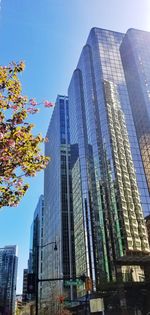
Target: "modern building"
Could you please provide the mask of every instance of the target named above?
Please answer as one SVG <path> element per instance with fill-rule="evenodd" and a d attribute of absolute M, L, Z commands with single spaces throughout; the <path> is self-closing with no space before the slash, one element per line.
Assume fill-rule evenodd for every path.
<path fill-rule="evenodd" d="M 96 290 L 104 282 L 117 280 L 116 260 L 120 257 L 136 256 L 149 254 L 149 247 L 144 215 L 150 214 L 150 199 L 133 118 L 120 52 L 120 46 L 125 34 L 97 28 L 93 28 L 90 33 L 86 44 L 83 49 L 76 69 L 73 74 L 68 91 L 69 101 L 70 131 L 72 180 L 72 192 L 74 219 L 75 254 L 76 270 L 76 275 L 87 274 L 93 281 L 93 289 Z M 122 265 L 122 273 L 126 276 L 130 269 L 136 273 L 136 279 L 140 280 L 143 271 L 140 266 L 128 268 Z M 80 286 L 78 290 L 78 295 L 85 295 L 84 287 Z"/>
<path fill-rule="evenodd" d="M 45 196 L 41 195 L 38 201 L 36 208 L 34 212 L 33 221 L 31 226 L 30 237 L 30 249 L 29 254 L 28 269 L 27 269 L 29 273 L 33 273 L 38 274 L 38 278 L 41 279 L 43 275 L 43 226 L 44 204 L 44 197 Z M 39 300 L 41 300 L 42 296 L 42 282 L 40 282 L 38 286 L 39 294 Z M 33 294 L 31 299 L 35 299 L 35 295 Z"/>
<path fill-rule="evenodd" d="M 17 271 L 17 267 L 18 261 L 16 245 L 11 245 L 9 246 L 5 246 L 4 248 L 0 248 L 0 314 L 13 315 L 15 314 L 15 307 L 16 291 Z"/>
<path fill-rule="evenodd" d="M 28 270 L 29 269 L 24 269 L 23 272 L 23 281 L 22 296 L 22 301 L 25 302 L 26 302 L 28 298 L 27 285 Z"/>
<path fill-rule="evenodd" d="M 74 251 L 73 228 L 73 217 L 72 206 L 71 185 L 70 158 L 69 110 L 68 107 L 68 97 L 59 95 L 57 98 L 54 110 L 51 119 L 47 133 L 48 141 L 45 146 L 45 155 L 50 157 L 50 161 L 44 172 L 44 200 L 45 204 L 44 211 L 44 229 L 43 240 L 44 244 L 56 242 L 57 246 L 57 251 L 54 251 L 54 243 L 45 247 L 43 252 L 44 262 L 43 270 L 45 278 L 50 278 L 52 279 L 60 277 L 71 276 L 74 274 Z M 69 289 L 65 288 L 65 283 L 62 281 L 53 281 L 45 283 L 45 298 L 55 295 L 56 296 L 60 296 L 65 292 L 71 296 L 73 295 L 72 288 L 69 293 Z"/>
<path fill-rule="evenodd" d="M 122 59 L 129 97 L 135 126 L 142 157 L 145 173 L 150 193 L 150 33 L 134 29 L 129 29 L 124 37 L 120 50 L 121 52 Z M 146 203 L 147 201 L 147 194 L 146 194 L 143 201 Z"/>

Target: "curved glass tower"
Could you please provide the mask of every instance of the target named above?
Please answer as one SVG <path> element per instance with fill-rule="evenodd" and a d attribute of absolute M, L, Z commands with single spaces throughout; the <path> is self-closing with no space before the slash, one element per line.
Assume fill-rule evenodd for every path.
<path fill-rule="evenodd" d="M 92 278 L 94 289 L 103 281 L 114 281 L 116 277 L 116 258 L 124 256 L 150 253 L 146 229 L 144 219 L 144 215 L 150 214 L 150 200 L 142 162 L 127 89 L 120 53 L 120 47 L 124 34 L 103 29 L 93 28 L 90 33 L 86 44 L 83 49 L 76 69 L 73 74 L 68 91 L 69 99 L 70 131 L 70 138 L 72 151 L 72 185 L 74 220 L 75 253 L 76 261 L 76 271 L 77 275 L 84 273 Z M 83 294 L 84 290 L 80 286 L 78 293 Z M 147 203 L 143 202 L 145 193 L 147 194 Z M 143 182 L 142 188 L 140 180 L 141 175 Z"/>

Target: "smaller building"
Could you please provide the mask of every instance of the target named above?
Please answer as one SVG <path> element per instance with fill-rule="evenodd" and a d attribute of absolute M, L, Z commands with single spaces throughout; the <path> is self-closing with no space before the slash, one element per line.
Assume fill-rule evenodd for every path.
<path fill-rule="evenodd" d="M 44 205 L 44 197 L 42 194 L 39 198 L 37 205 L 34 212 L 33 221 L 31 226 L 30 237 L 30 247 L 28 265 L 27 273 L 33 273 L 38 274 L 38 278 L 41 279 L 43 275 L 43 225 Z M 38 290 L 38 294 L 39 302 L 42 298 L 42 281 L 38 286 L 39 292 Z M 26 270 L 24 274 L 25 278 L 24 289 L 26 290 L 27 281 L 26 277 L 27 279 Z M 29 300 L 35 300 L 35 294 L 31 294 L 33 295 L 28 296 Z"/>
<path fill-rule="evenodd" d="M 15 308 L 16 290 L 17 270 L 18 259 L 16 245 L 11 245 L 9 246 L 5 246 L 4 248 L 0 248 L 0 314 L 10 315 L 14 315 L 15 313 Z"/>
<path fill-rule="evenodd" d="M 27 302 L 28 298 L 27 289 L 27 283 L 28 269 L 24 269 L 23 272 L 23 285 L 22 296 L 22 300 L 23 302 Z"/>
<path fill-rule="evenodd" d="M 18 315 L 19 315 L 22 309 L 22 295 L 21 294 L 17 294 L 16 296 L 15 305 L 15 314 Z"/>

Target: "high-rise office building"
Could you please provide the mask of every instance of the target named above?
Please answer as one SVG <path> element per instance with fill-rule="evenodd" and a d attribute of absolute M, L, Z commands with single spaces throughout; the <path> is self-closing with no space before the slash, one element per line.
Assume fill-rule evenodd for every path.
<path fill-rule="evenodd" d="M 68 97 L 59 95 L 57 98 L 55 107 L 51 119 L 47 133 L 48 141 L 45 146 L 45 155 L 50 157 L 50 161 L 44 172 L 44 200 L 45 204 L 44 211 L 44 231 L 43 240 L 44 244 L 56 241 L 57 247 L 57 251 L 54 251 L 54 244 L 44 247 L 44 278 L 54 278 L 70 276 L 74 273 L 74 256 L 73 225 L 73 215 L 72 211 L 70 167 L 70 146 L 69 123 Z M 72 289 L 70 293 L 64 286 L 63 280 L 62 282 L 57 281 L 49 283 L 45 283 L 45 297 L 53 294 L 57 296 L 61 295 L 65 291 L 66 291 L 72 295 Z"/>
<path fill-rule="evenodd" d="M 0 248 L 0 312 L 1 314 L 14 315 L 15 313 L 15 306 L 16 290 L 17 272 L 17 268 L 18 260 L 16 247 L 15 245 L 11 245 L 9 246 L 5 246 L 4 248 Z"/>
<path fill-rule="evenodd" d="M 43 226 L 44 206 L 44 197 L 45 196 L 41 195 L 38 201 L 36 208 L 34 212 L 33 221 L 31 226 L 30 239 L 30 248 L 28 266 L 28 271 L 29 273 L 33 273 L 38 274 L 38 278 L 41 279 L 43 275 Z M 42 283 L 41 281 L 38 285 L 38 289 L 39 297 L 40 301 L 42 298 Z M 33 294 L 32 299 L 36 298 Z"/>
<path fill-rule="evenodd" d="M 121 53 L 124 69 L 125 75 L 129 96 L 132 112 L 133 117 L 135 125 L 140 148 L 144 167 L 145 173 L 150 193 L 150 33 L 133 29 L 129 29 L 125 36 L 121 45 Z M 147 194 L 146 194 L 143 200 L 145 204 L 147 201 Z M 142 178 L 141 180 L 141 187 L 142 185 Z"/>
<path fill-rule="evenodd" d="M 116 281 L 116 260 L 120 257 L 140 254 L 144 255 L 149 253 L 149 247 L 143 212 L 146 215 L 150 213 L 150 200 L 133 119 L 120 53 L 120 46 L 125 34 L 102 29 L 94 28 L 90 33 L 87 42 L 82 51 L 77 68 L 73 74 L 69 88 L 70 141 L 72 150 L 71 166 L 72 170 L 72 188 L 74 219 L 74 226 L 76 273 L 78 275 L 85 273 L 92 278 L 94 289 L 100 285 L 102 281 Z M 139 266 L 137 279 L 143 272 Z M 85 294 L 81 286 L 78 290 L 79 294 Z M 125 273 L 126 267 L 122 271 Z"/>

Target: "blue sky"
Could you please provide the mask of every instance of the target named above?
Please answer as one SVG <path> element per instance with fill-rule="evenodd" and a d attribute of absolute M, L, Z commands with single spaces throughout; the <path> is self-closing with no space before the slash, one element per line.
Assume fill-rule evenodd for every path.
<path fill-rule="evenodd" d="M 150 6 L 149 0 L 61 0 L 0 0 L 0 38 L 1 42 L 0 59 L 0 64 L 6 65 L 12 60 L 16 61 L 23 60 L 27 63 L 25 71 L 21 76 L 23 88 L 23 93 L 40 101 L 46 99 L 55 101 L 57 94 L 66 94 L 70 79 L 78 61 L 81 50 L 85 43 L 90 30 L 94 26 L 100 27 L 122 32 L 126 32 L 128 28 L 132 27 L 145 30 L 150 31 L 150 22 L 149 18 Z M 19 258 L 18 279 L 17 292 L 21 294 L 22 288 L 22 273 L 27 264 L 29 244 L 30 228 L 34 211 L 40 195 L 43 191 L 43 173 L 30 180 L 30 188 L 20 205 L 16 208 L 5 208 L 0 213 L 0 247 L 11 244 L 17 244 L 19 248 Z M 33 119 L 36 124 L 35 133 L 41 132 L 45 135 L 49 122 L 52 110 L 44 109 Z"/>

